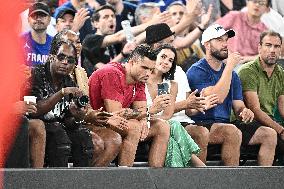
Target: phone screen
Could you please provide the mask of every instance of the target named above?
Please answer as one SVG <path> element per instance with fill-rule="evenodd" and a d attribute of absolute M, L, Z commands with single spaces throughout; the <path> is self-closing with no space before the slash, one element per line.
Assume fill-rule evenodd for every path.
<path fill-rule="evenodd" d="M 169 94 L 169 84 L 167 83 L 161 83 L 159 84 L 158 85 L 158 95 L 167 94 Z"/>

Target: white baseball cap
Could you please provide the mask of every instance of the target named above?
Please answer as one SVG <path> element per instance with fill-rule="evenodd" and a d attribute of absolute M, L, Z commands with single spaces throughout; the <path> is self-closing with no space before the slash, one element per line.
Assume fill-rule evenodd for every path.
<path fill-rule="evenodd" d="M 204 44 L 204 43 L 211 40 L 212 39 L 214 39 L 222 36 L 226 34 L 228 34 L 229 39 L 230 38 L 235 36 L 235 31 L 233 29 L 225 30 L 221 25 L 217 24 L 214 24 L 210 26 L 203 32 L 202 37 L 202 38 L 201 42 L 203 46 Z"/>

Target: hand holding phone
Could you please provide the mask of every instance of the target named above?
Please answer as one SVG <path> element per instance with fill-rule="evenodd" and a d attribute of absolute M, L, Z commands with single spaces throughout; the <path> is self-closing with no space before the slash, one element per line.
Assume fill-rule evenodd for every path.
<path fill-rule="evenodd" d="M 158 86 L 158 95 L 169 94 L 169 84 L 167 83 L 159 83 Z"/>

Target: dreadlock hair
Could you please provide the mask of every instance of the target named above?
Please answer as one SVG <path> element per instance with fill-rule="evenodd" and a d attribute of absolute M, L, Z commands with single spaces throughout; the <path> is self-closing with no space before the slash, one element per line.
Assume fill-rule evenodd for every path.
<path fill-rule="evenodd" d="M 128 58 L 128 59 L 139 60 L 143 60 L 145 56 L 151 60 L 156 60 L 156 55 L 155 51 L 148 45 L 146 44 L 140 44 L 142 45 L 138 45 L 130 54 Z"/>
<path fill-rule="evenodd" d="M 62 45 L 63 44 L 67 44 L 67 45 L 72 47 L 76 56 L 75 55 L 76 62 L 78 62 L 77 51 L 77 50 L 74 44 L 69 40 L 64 39 L 63 37 L 68 31 L 69 30 L 64 30 L 60 32 L 55 35 L 52 40 L 50 49 L 49 54 L 49 55 L 57 55 L 59 49 Z M 47 60 L 48 61 L 50 61 L 50 56 L 49 56 Z"/>
<path fill-rule="evenodd" d="M 172 66 L 168 72 L 163 74 L 162 77 L 162 79 L 170 80 L 174 80 L 174 75 L 176 70 L 177 54 L 176 50 L 172 45 L 168 44 L 163 44 L 154 52 L 156 52 L 156 56 L 157 55 L 162 51 L 160 50 L 167 49 L 171 50 L 174 54 L 175 56 L 173 61 Z"/>

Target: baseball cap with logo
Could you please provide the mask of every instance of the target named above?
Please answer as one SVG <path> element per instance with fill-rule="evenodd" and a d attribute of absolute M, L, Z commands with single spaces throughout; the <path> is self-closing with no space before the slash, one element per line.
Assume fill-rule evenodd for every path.
<path fill-rule="evenodd" d="M 50 10 L 47 4 L 40 2 L 39 2 L 32 4 L 29 8 L 29 12 L 28 14 L 29 16 L 34 13 L 38 12 L 42 12 L 46 14 L 46 15 L 50 15 Z"/>
<path fill-rule="evenodd" d="M 214 24 L 210 26 L 203 32 L 202 37 L 201 43 L 204 45 L 204 43 L 222 36 L 226 34 L 228 34 L 229 39 L 230 38 L 235 36 L 235 31 L 231 29 L 227 30 L 224 29 L 221 25 L 217 24 Z"/>

